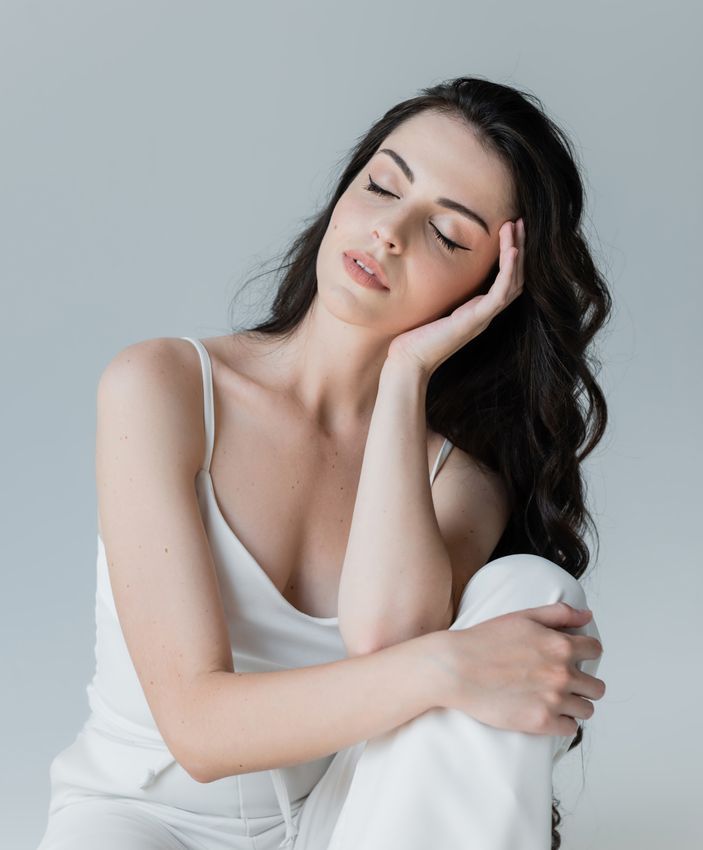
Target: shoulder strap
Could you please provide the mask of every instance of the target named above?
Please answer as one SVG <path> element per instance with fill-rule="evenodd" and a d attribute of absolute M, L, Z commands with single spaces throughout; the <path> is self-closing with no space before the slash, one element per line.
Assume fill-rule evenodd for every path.
<path fill-rule="evenodd" d="M 453 447 L 453 445 L 448 438 L 445 438 L 435 461 L 430 477 L 430 484 L 431 486 L 436 476 Z"/>
<path fill-rule="evenodd" d="M 180 338 L 190 341 L 195 347 L 199 353 L 201 364 L 203 383 L 204 415 L 205 437 L 206 444 L 203 468 L 209 472 L 212 457 L 214 441 L 214 399 L 211 361 L 207 350 L 199 339 L 188 337 Z"/>

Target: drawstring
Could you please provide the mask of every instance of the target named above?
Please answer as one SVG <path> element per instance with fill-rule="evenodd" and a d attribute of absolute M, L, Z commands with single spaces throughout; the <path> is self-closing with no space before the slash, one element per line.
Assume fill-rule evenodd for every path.
<path fill-rule="evenodd" d="M 269 771 L 271 775 L 275 791 L 286 825 L 285 837 L 277 847 L 292 846 L 299 830 L 293 820 L 288 791 L 282 774 L 279 769 L 273 769 Z"/>
<path fill-rule="evenodd" d="M 175 759 L 171 753 L 168 752 L 163 755 L 161 759 L 157 761 L 156 766 L 148 768 L 143 778 L 140 782 L 138 787 L 143 789 L 149 786 L 155 781 L 156 777 L 162 773 L 168 766 L 174 763 Z"/>

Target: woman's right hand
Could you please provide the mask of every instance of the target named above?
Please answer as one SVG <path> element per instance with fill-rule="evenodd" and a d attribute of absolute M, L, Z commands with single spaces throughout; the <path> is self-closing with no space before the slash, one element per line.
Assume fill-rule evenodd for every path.
<path fill-rule="evenodd" d="M 595 710 L 591 700 L 601 699 L 605 692 L 605 682 L 578 669 L 576 665 L 582 660 L 599 658 L 603 647 L 595 637 L 569 634 L 558 629 L 583 627 L 592 616 L 591 611 L 580 611 L 562 602 L 552 604 L 515 611 L 483 621 L 471 627 L 442 631 L 443 644 L 433 658 L 445 672 L 439 705 L 459 709 L 480 721 L 494 727 L 531 733 L 565 736 L 575 735 L 578 729 L 576 718 L 590 718 Z"/>

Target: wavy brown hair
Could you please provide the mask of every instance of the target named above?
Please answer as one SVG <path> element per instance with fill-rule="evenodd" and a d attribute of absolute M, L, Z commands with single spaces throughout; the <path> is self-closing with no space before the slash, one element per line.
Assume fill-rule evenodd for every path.
<path fill-rule="evenodd" d="M 486 149 L 501 159 L 512 177 L 518 213 L 524 219 L 526 235 L 524 258 L 525 287 L 522 294 L 499 313 L 482 332 L 447 359 L 433 372 L 426 390 L 427 424 L 493 471 L 498 472 L 507 484 L 512 506 L 510 520 L 488 561 L 511 553 L 534 553 L 549 559 L 578 579 L 585 573 L 590 557 L 585 537 L 589 528 L 599 537 L 586 505 L 581 463 L 602 438 L 607 424 L 606 400 L 595 378 L 601 363 L 587 351 L 594 336 L 609 318 L 612 304 L 605 279 L 596 266 L 582 229 L 584 189 L 573 148 L 564 132 L 549 118 L 537 96 L 477 77 L 458 77 L 421 90 L 420 94 L 391 107 L 356 144 L 326 205 L 293 240 L 277 270 L 283 274 L 266 320 L 243 331 L 283 339 L 292 334 L 310 308 L 317 294 L 316 257 L 336 203 L 394 128 L 426 109 L 463 120 Z M 560 848 L 558 800 L 552 800 L 552 850 Z M 498 258 L 478 291 L 486 292 L 499 272 Z M 582 742 L 583 728 L 581 723 L 569 749 Z"/>

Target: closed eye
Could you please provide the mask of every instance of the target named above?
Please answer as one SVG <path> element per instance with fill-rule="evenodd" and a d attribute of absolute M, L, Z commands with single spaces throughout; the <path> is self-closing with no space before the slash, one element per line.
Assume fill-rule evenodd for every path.
<path fill-rule="evenodd" d="M 447 249 L 452 254 L 457 248 L 461 250 L 472 250 L 454 242 L 446 237 L 430 222 L 431 226 L 435 232 L 436 237 Z M 385 196 L 399 197 L 384 189 L 374 182 L 369 173 L 368 178 L 369 182 L 364 188 L 369 191 Z"/>

